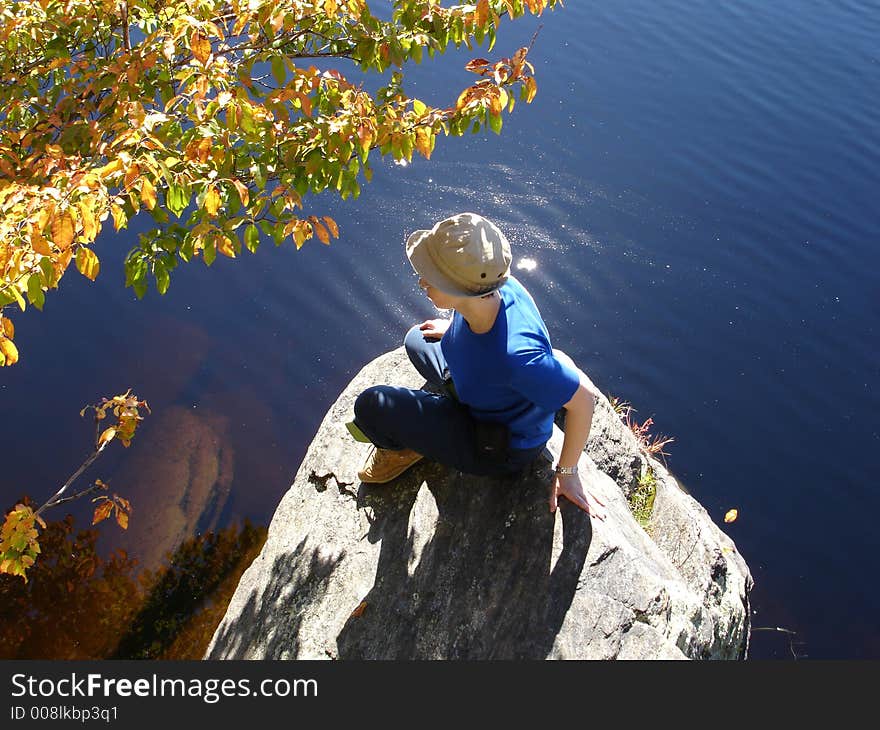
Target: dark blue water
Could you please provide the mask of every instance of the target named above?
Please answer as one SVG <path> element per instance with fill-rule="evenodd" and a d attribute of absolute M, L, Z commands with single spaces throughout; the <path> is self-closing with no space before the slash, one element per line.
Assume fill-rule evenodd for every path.
<path fill-rule="evenodd" d="M 94 285 L 71 272 L 41 314 L 30 311 L 17 319 L 21 364 L 2 373 L 0 396 L 5 450 L 2 495 L 48 494 L 83 460 L 93 432 L 77 413 L 85 403 L 132 386 L 155 410 L 129 453 L 118 449 L 94 468 L 94 476 L 125 474 L 125 460 L 143 459 L 130 490 L 141 496 L 138 517 L 149 520 L 152 453 L 136 453 L 165 414 L 185 411 L 210 421 L 232 451 L 231 492 L 219 522 L 248 518 L 267 523 L 328 406 L 365 361 L 398 344 L 407 326 L 432 314 L 403 255 L 404 234 L 464 209 L 495 219 L 513 242 L 516 271 L 543 310 L 556 346 L 570 352 L 604 391 L 633 402 L 641 418 L 653 416 L 659 430 L 675 437 L 669 465 L 717 522 L 734 506 L 740 519 L 725 527 L 747 559 L 755 578 L 753 625 L 796 631 L 796 645 L 781 631 L 755 631 L 750 654 L 757 658 L 880 658 L 880 588 L 875 581 L 876 517 L 880 512 L 874 457 L 880 447 L 878 376 L 880 129 L 880 2 L 623 0 L 605 5 L 578 3 L 546 15 L 530 59 L 536 67 L 540 92 L 532 106 L 518 105 L 501 134 L 439 141 L 433 159 L 404 167 L 377 161 L 375 178 L 358 201 L 343 204 L 326 195 L 312 200 L 310 212 L 334 215 L 343 233 L 330 248 L 311 242 L 301 251 L 264 243 L 257 255 L 179 268 L 165 298 L 152 292 L 140 303 L 122 285 L 121 260 L 135 233 L 105 234 L 96 246 L 105 270 Z M 407 90 L 442 107 L 472 78 L 461 66 L 478 52 L 453 54 L 414 71 Z M 539 21 L 529 19 L 504 26 L 494 53 L 508 55 L 529 41 Z"/>

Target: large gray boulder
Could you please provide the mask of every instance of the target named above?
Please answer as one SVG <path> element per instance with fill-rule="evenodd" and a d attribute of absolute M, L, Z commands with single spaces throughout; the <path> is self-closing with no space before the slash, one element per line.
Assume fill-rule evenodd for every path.
<path fill-rule="evenodd" d="M 552 475 L 550 463 L 542 460 L 519 479 L 476 478 L 424 461 L 388 485 L 363 485 L 355 476 L 370 446 L 352 441 L 345 428 L 357 394 L 372 384 L 424 385 L 401 348 L 375 359 L 358 374 L 327 413 L 291 487 L 275 512 L 263 550 L 244 575 L 206 653 L 206 659 L 521 658 L 744 658 L 748 647 L 751 576 L 735 546 L 660 463 L 646 457 L 604 397 L 598 401 L 589 445 L 579 464 L 591 491 L 606 504 L 606 521 L 593 520 L 563 499 L 555 516 L 549 513 L 546 496 Z M 627 498 L 646 469 L 653 471 L 656 488 L 652 514 L 643 527 L 633 517 Z M 559 450 L 562 434 L 557 427 L 549 448 Z M 597 463 L 610 469 L 619 483 L 597 467 Z"/>

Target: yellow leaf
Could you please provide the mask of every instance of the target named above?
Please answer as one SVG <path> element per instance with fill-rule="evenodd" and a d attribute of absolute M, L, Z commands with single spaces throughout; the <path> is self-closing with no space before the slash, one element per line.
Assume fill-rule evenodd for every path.
<path fill-rule="evenodd" d="M 431 153 L 431 132 L 427 129 L 423 127 L 418 127 L 415 131 L 415 147 L 425 158 L 430 159 Z"/>
<path fill-rule="evenodd" d="M 537 91 L 537 86 L 535 81 L 533 77 L 527 77 L 524 82 L 526 91 L 526 95 L 525 100 L 527 103 L 531 103 L 535 96 Z"/>
<path fill-rule="evenodd" d="M 99 438 L 98 443 L 98 447 L 112 440 L 116 435 L 116 427 L 109 427 L 103 431 Z"/>
<path fill-rule="evenodd" d="M 127 225 L 127 218 L 123 209 L 114 203 L 111 206 L 111 212 L 114 222 L 115 230 L 119 231 Z"/>
<path fill-rule="evenodd" d="M 5 317 L 0 317 L 0 328 L 3 334 L 10 339 L 14 337 L 15 328 L 13 322 L 9 319 Z"/>
<path fill-rule="evenodd" d="M 12 340 L 5 338 L 0 338 L 0 352 L 5 356 L 5 365 L 10 366 L 16 363 L 20 357 L 16 346 Z"/>
<path fill-rule="evenodd" d="M 217 213 L 220 207 L 221 201 L 220 196 L 217 190 L 214 186 L 211 186 L 206 193 L 204 200 L 204 209 L 212 216 L 216 216 Z"/>
<path fill-rule="evenodd" d="M 238 193 L 243 206 L 247 206 L 249 201 L 249 192 L 247 187 L 243 183 L 236 179 L 232 181 Z"/>
<path fill-rule="evenodd" d="M 206 64 L 211 55 L 211 44 L 207 36 L 203 34 L 198 30 L 194 30 L 190 38 L 190 47 L 196 59 L 202 64 Z"/>
<path fill-rule="evenodd" d="M 87 201 L 83 200 L 78 204 L 78 208 L 83 229 L 83 235 L 89 243 L 93 241 L 97 235 L 98 229 L 97 222 L 91 207 Z"/>
<path fill-rule="evenodd" d="M 230 258 L 235 258 L 236 256 L 232 241 L 227 236 L 217 236 L 215 240 L 217 249 L 218 252 Z"/>
<path fill-rule="evenodd" d="M 99 178 L 104 179 L 123 169 L 123 164 L 121 160 L 117 158 L 105 165 L 95 171 L 95 173 Z"/>
<path fill-rule="evenodd" d="M 61 214 L 61 215 L 54 217 L 51 223 L 51 232 L 54 243 L 62 249 L 68 248 L 73 241 L 75 229 L 73 217 L 68 210 Z"/>
<path fill-rule="evenodd" d="M 76 254 L 76 266 L 80 273 L 90 280 L 94 281 L 99 272 L 100 266 L 99 259 L 92 250 L 85 247 L 80 247 Z"/>
<path fill-rule="evenodd" d="M 734 522 L 737 518 L 738 514 L 738 509 L 731 509 L 725 514 L 724 521 L 726 523 L 730 523 Z"/>
<path fill-rule="evenodd" d="M 116 514 L 116 519 L 119 526 L 123 529 L 127 529 L 128 525 L 128 514 L 121 509 L 117 509 Z"/>
<path fill-rule="evenodd" d="M 149 210 L 153 210 L 155 208 L 157 200 L 155 187 L 148 178 L 144 177 L 141 186 L 141 201 Z"/>

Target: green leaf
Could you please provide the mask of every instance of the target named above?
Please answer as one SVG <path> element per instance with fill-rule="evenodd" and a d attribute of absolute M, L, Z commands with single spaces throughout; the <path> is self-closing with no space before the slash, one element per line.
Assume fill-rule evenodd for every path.
<path fill-rule="evenodd" d="M 169 273 L 161 261 L 158 260 L 154 262 L 153 271 L 156 281 L 156 288 L 160 295 L 164 295 L 167 291 L 170 283 L 170 277 Z"/>
<path fill-rule="evenodd" d="M 287 73 L 283 59 L 279 56 L 274 56 L 271 60 L 271 69 L 273 77 L 280 86 L 284 86 Z"/>
<path fill-rule="evenodd" d="M 169 210 L 176 216 L 179 217 L 189 204 L 190 192 L 188 188 L 184 186 L 176 184 L 169 186 L 166 198 Z"/>
<path fill-rule="evenodd" d="M 203 252 L 204 261 L 207 266 L 211 266 L 216 259 L 217 251 L 215 242 L 211 239 L 206 242 Z"/>
<path fill-rule="evenodd" d="M 50 260 L 44 257 L 40 260 L 39 264 L 47 286 L 51 286 L 55 279 L 55 274 L 54 269 Z"/>
<path fill-rule="evenodd" d="M 502 119 L 501 115 L 494 116 L 488 113 L 488 124 L 492 131 L 496 134 L 500 134 L 502 126 Z"/>
<path fill-rule="evenodd" d="M 245 230 L 244 235 L 244 242 L 246 247 L 251 253 L 255 253 L 259 245 L 259 232 L 257 228 L 254 224 L 249 224 Z"/>
<path fill-rule="evenodd" d="M 27 293 L 30 303 L 34 305 L 38 310 L 42 311 L 45 298 L 42 288 L 42 281 L 40 275 L 34 272 L 29 278 L 27 284 Z"/>

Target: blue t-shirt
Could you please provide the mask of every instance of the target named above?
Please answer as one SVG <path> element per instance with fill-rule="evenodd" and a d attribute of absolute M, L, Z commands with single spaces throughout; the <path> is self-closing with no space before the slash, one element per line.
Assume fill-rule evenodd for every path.
<path fill-rule="evenodd" d="M 555 413 L 572 398 L 579 384 L 579 376 L 576 371 L 560 362 L 553 354 L 547 329 L 531 296 L 515 278 L 511 277 L 499 291 L 502 302 L 493 326 L 488 333 L 474 334 L 463 317 L 455 311 L 450 325 L 441 340 L 441 347 L 459 399 L 469 407 L 476 420 L 506 423 L 511 431 L 511 448 L 526 449 L 543 444 L 551 436 Z"/>

